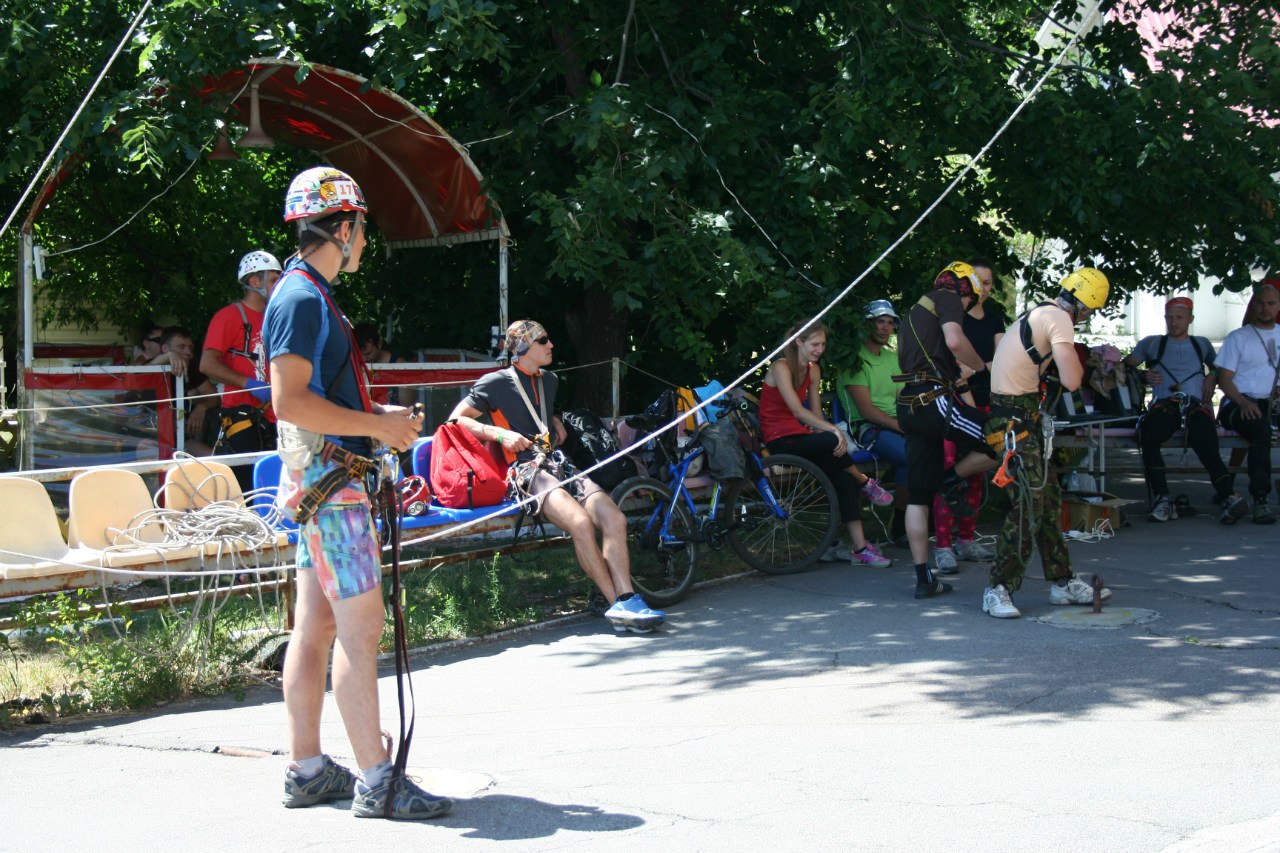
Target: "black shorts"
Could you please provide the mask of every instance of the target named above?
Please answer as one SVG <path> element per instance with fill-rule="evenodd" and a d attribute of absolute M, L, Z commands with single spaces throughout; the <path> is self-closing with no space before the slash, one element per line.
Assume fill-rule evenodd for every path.
<path fill-rule="evenodd" d="M 896 413 L 905 436 L 910 504 L 931 505 L 933 496 L 941 490 L 945 464 L 943 440 L 952 440 L 957 446 L 957 459 L 976 450 L 995 457 L 984 436 L 984 424 L 989 415 L 948 395 L 942 395 L 932 402 L 915 408 L 899 405 Z M 907 385 L 906 394 L 918 394 L 937 387 L 926 385 Z"/>

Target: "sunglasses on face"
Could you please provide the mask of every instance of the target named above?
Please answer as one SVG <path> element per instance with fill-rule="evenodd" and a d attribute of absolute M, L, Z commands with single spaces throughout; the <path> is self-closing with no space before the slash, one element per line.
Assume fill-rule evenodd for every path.
<path fill-rule="evenodd" d="M 145 338 L 144 341 L 145 342 L 160 344 L 162 340 L 162 336 L 160 336 Z"/>
<path fill-rule="evenodd" d="M 549 343 L 549 336 L 544 335 L 540 337 L 533 340 L 534 343 L 541 345 L 545 345 Z"/>

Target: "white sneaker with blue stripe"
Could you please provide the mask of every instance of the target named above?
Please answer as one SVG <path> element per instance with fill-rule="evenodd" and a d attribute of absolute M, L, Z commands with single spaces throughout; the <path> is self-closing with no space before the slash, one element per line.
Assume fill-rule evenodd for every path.
<path fill-rule="evenodd" d="M 650 608 L 640 594 L 634 594 L 626 600 L 616 600 L 603 616 L 613 625 L 615 631 L 625 631 L 646 632 L 655 629 L 666 621 L 666 615 L 663 611 Z"/>

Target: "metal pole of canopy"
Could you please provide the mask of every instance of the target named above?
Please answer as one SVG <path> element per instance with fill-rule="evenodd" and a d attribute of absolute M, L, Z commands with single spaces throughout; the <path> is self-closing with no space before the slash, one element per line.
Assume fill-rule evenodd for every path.
<path fill-rule="evenodd" d="M 611 377 L 612 417 L 616 420 L 620 415 L 620 360 L 617 356 L 611 359 Z"/>
<path fill-rule="evenodd" d="M 33 238 L 30 231 L 24 229 L 20 234 L 20 271 L 22 316 L 21 321 L 22 350 L 17 375 L 18 400 L 23 412 L 19 415 L 18 426 L 19 468 L 26 471 L 33 467 L 33 445 L 30 439 L 30 432 L 34 425 L 34 416 L 31 411 L 31 397 L 25 388 L 25 375 L 34 365 L 34 293 L 33 270 Z"/>
<path fill-rule="evenodd" d="M 499 325 L 500 335 L 505 335 L 509 323 L 508 314 L 508 286 L 509 238 L 504 234 L 499 237 Z"/>

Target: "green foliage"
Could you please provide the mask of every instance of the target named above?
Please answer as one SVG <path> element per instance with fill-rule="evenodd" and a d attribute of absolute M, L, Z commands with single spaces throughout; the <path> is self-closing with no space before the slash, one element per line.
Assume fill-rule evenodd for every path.
<path fill-rule="evenodd" d="M 411 647 L 440 640 L 482 635 L 545 618 L 548 610 L 572 588 L 580 587 L 585 579 L 570 554 L 560 547 L 513 559 L 496 556 L 488 560 L 446 564 L 427 572 L 414 572 L 404 576 L 406 624 Z M 394 635 L 389 620 L 380 643 L 383 652 L 391 651 Z"/>
<path fill-rule="evenodd" d="M 114 608 L 114 624 L 98 616 L 90 605 L 98 590 L 82 590 L 33 599 L 18 612 L 21 630 L 56 648 L 62 665 L 71 673 L 71 681 L 58 689 L 45 689 L 37 699 L 45 718 L 54 719 L 80 713 L 147 708 L 195 693 L 214 693 L 239 684 L 248 663 L 249 641 L 241 628 L 258 625 L 257 614 L 242 603 L 224 607 L 215 614 L 150 612 L 136 617 L 125 607 Z M 4 643 L 14 668 L 8 676 L 16 689 L 20 686 L 15 672 L 23 663 L 16 645 L 6 637 Z"/>
<path fill-rule="evenodd" d="M 56 258 L 48 311 L 62 320 L 128 325 L 146 314 L 173 314 L 196 328 L 234 294 L 233 260 L 250 247 L 287 248 L 278 208 L 289 173 L 313 162 L 314 154 L 274 150 L 231 164 L 192 163 L 212 140 L 221 108 L 193 95 L 203 79 L 261 55 L 279 55 L 358 72 L 429 110 L 466 146 L 511 225 L 511 316 L 537 316 L 549 326 L 562 365 L 618 356 L 678 383 L 736 374 L 795 321 L 822 306 L 898 238 L 1008 116 L 1057 50 L 1034 40 L 1048 17 L 1072 22 L 1075 2 L 1049 9 L 1019 0 L 926 0 L 908 5 L 805 2 L 774 6 L 661 2 L 637 6 L 593 0 L 532 6 L 508 0 L 358 0 L 348 3 L 171 0 L 159 3 L 70 134 L 65 148 L 87 156 L 36 228 L 43 244 L 70 249 L 103 237 L 163 188 L 173 188 L 106 243 Z M 913 299 L 954 256 L 991 256 L 1001 274 L 1044 287 L 1068 266 L 1087 261 L 1106 268 L 1117 294 L 1141 288 L 1164 290 L 1209 274 L 1234 291 L 1248 286 L 1251 270 L 1280 266 L 1275 223 L 1280 60 L 1274 10 L 1267 4 L 1160 0 L 1144 8 L 1181 14 L 1189 47 L 1162 53 L 1163 68 L 1150 70 L 1134 27 L 1113 14 L 1091 30 L 977 169 L 830 317 L 833 356 L 856 331 L 857 308 L 871 298 Z M 8 4 L 0 13 L 9 40 L 0 50 L 1 198 L 11 205 L 141 4 Z M 344 288 L 343 303 L 356 319 L 395 316 L 397 346 L 482 346 L 497 313 L 493 256 L 468 249 L 377 256 Z M 574 377 L 575 402 L 603 406 L 601 381 Z M 13 242 L 0 243 L 0 294 L 12 286 Z M 627 406 L 641 405 L 656 389 L 634 375 Z"/>

